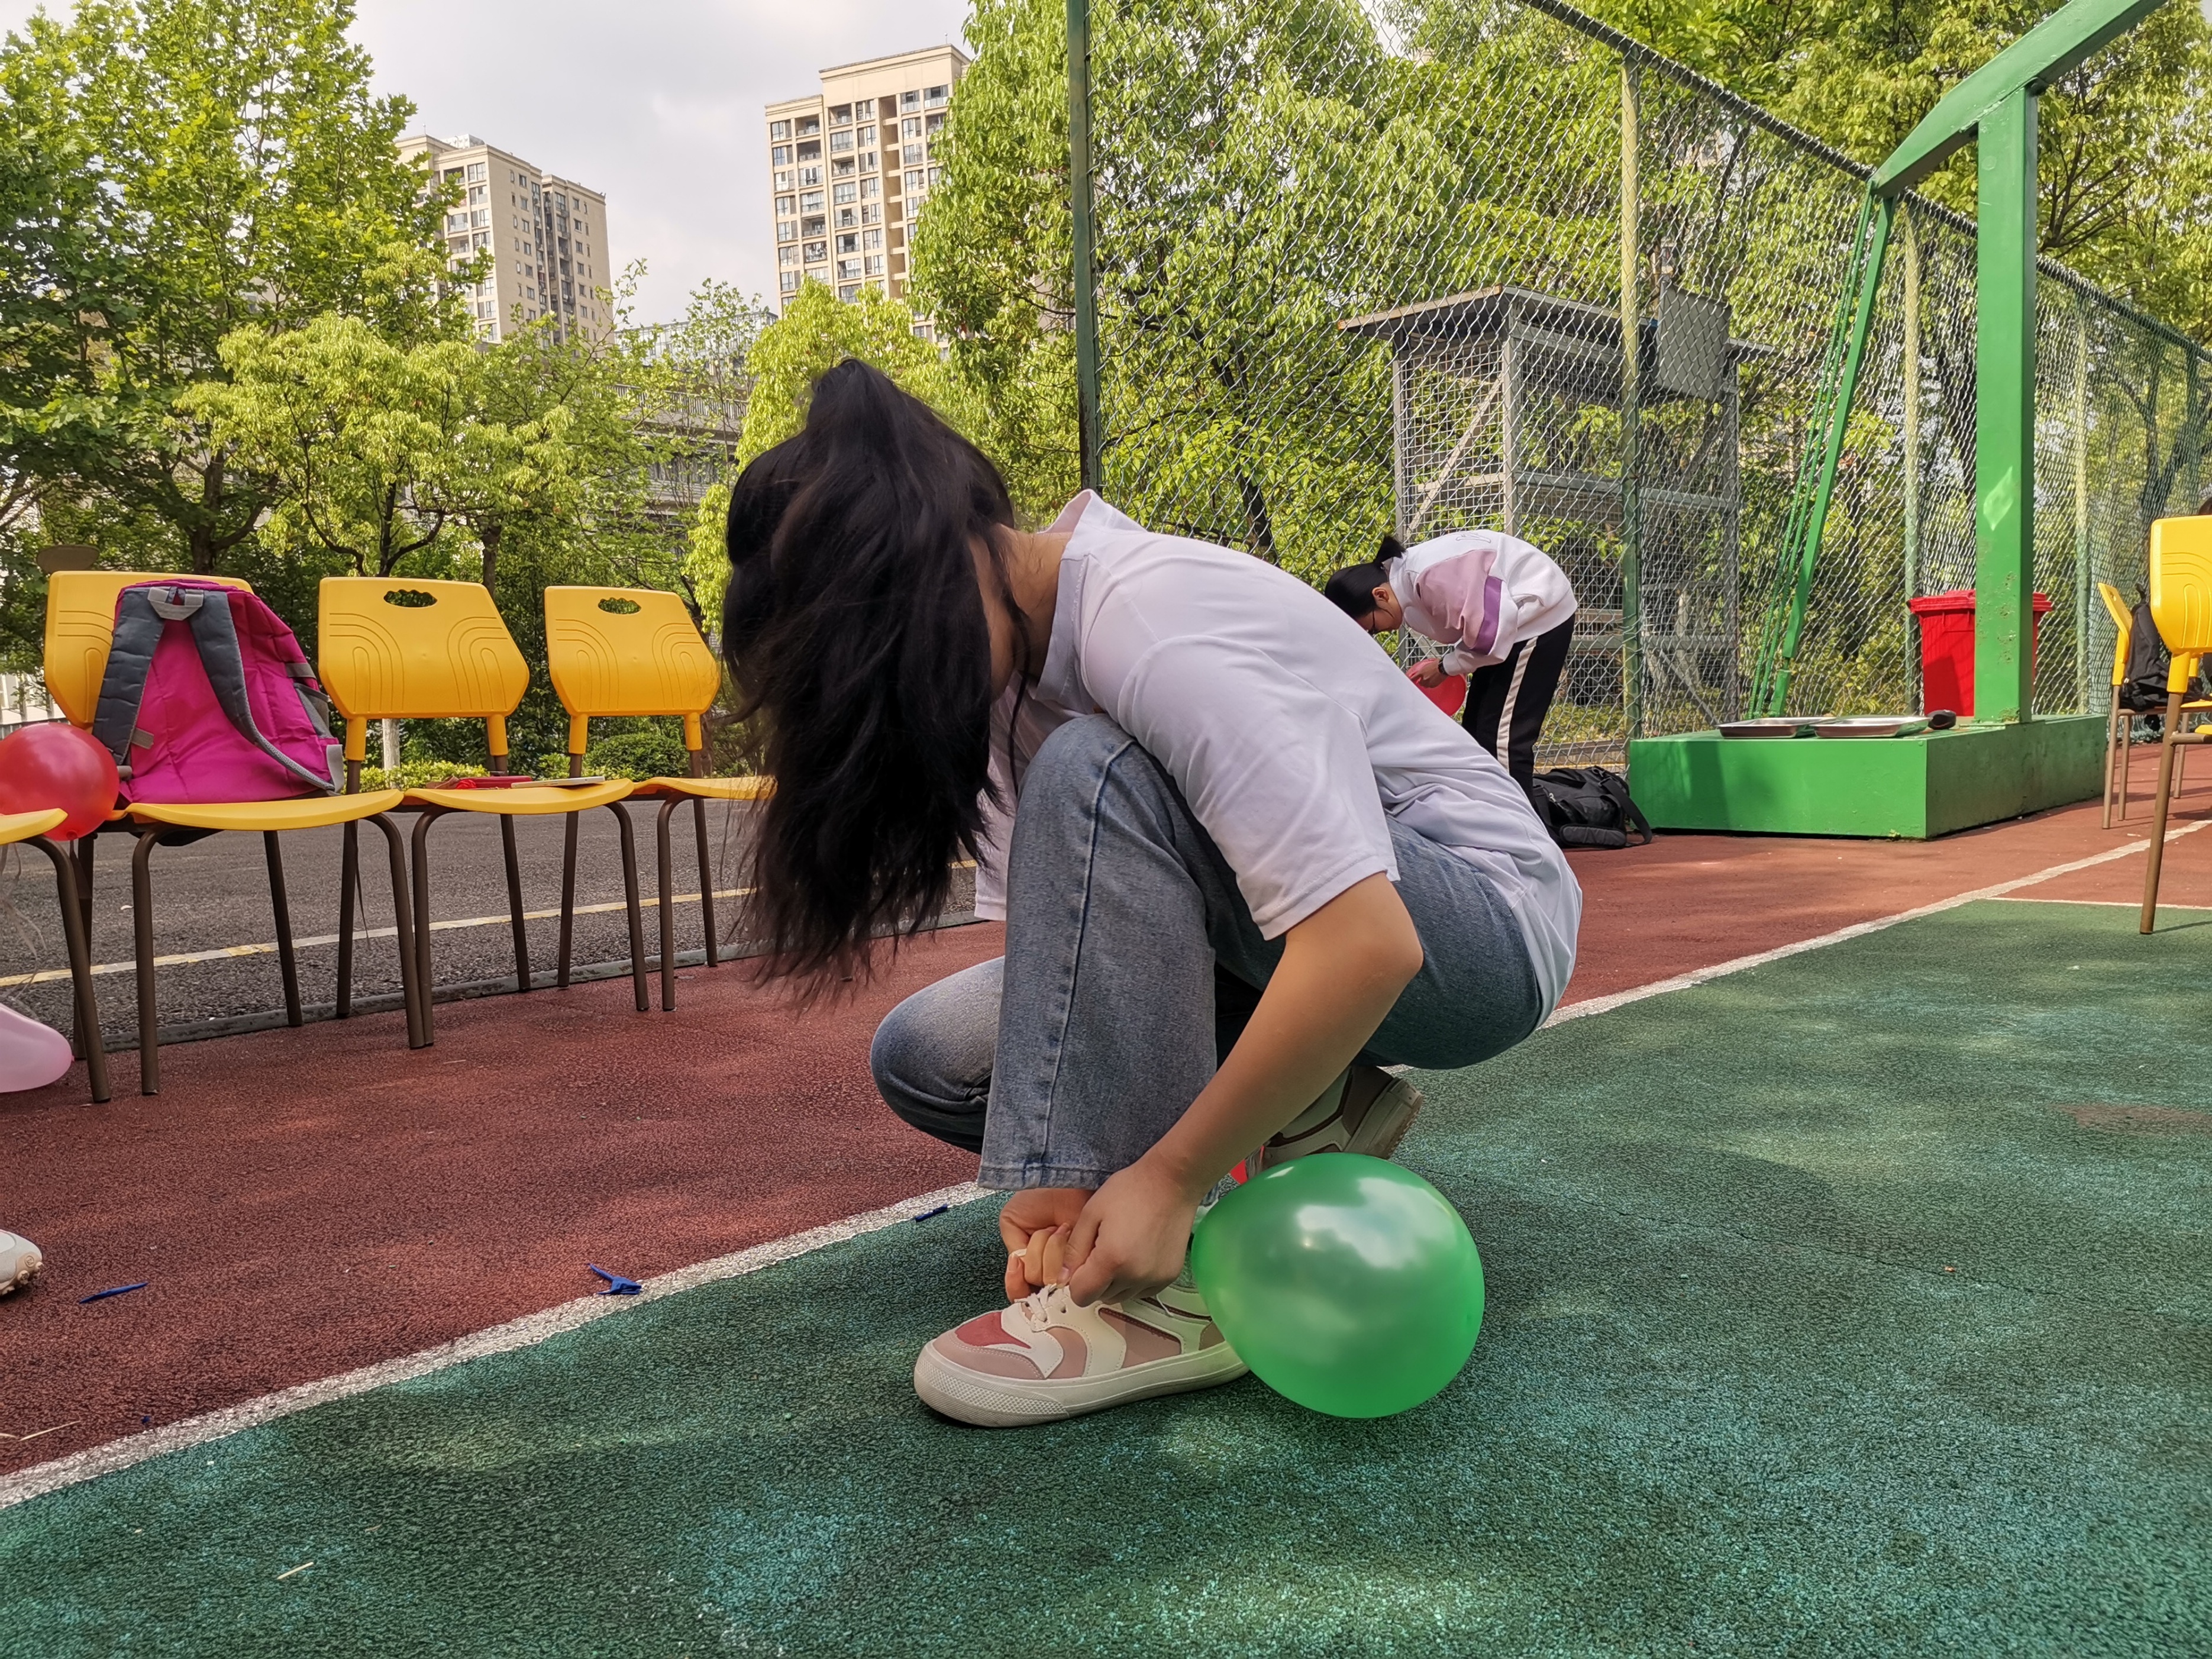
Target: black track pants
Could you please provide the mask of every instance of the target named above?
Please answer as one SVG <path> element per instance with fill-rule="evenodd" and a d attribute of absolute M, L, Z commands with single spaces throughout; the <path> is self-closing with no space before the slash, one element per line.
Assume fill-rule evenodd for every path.
<path fill-rule="evenodd" d="M 1534 747 L 1559 681 L 1573 633 L 1574 617 L 1571 617 L 1539 636 L 1516 643 L 1504 660 L 1473 672 L 1463 714 L 1463 724 L 1483 748 L 1505 763 L 1512 776 L 1527 790 L 1533 778 Z"/>

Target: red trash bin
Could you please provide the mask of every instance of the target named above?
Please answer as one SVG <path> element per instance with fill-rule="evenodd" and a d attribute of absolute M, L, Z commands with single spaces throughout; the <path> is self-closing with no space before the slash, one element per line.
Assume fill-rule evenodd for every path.
<path fill-rule="evenodd" d="M 1965 588 L 1911 599 L 1908 609 L 1920 619 L 1922 642 L 1923 712 L 1948 708 L 1963 717 L 1973 714 L 1975 675 L 1975 589 Z M 2031 679 L 2041 617 L 2054 605 L 2046 594 L 2036 592 L 2032 598 Z"/>

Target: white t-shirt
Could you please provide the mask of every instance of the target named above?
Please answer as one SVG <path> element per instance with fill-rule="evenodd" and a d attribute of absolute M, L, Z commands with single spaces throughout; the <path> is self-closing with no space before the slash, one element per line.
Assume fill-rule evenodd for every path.
<path fill-rule="evenodd" d="M 1414 632 L 1447 647 L 1442 660 L 1445 672 L 1462 675 L 1504 660 L 1516 644 L 1549 631 L 1576 613 L 1577 599 L 1565 571 L 1534 545 L 1493 529 L 1449 532 L 1409 548 L 1389 568 L 1389 584 Z"/>
<path fill-rule="evenodd" d="M 1582 901 L 1577 881 L 1509 773 L 1407 679 L 1359 626 L 1306 583 L 1253 556 L 1196 540 L 1151 533 L 1086 490 L 1063 511 L 1051 530 L 1068 532 L 1047 659 L 1024 703 L 1012 748 L 1022 765 L 1054 727 L 1097 709 L 1109 715 L 1164 767 L 1228 863 L 1263 937 L 1275 939 L 1369 875 L 1398 876 L 1388 821 L 1393 818 L 1485 871 L 1518 918 L 1547 1016 L 1563 994 L 1573 966 Z M 1005 919 L 1004 856 L 1012 820 L 988 813 L 975 909 L 987 919 Z M 993 711 L 992 776 L 1011 799 L 1005 772 L 1012 687 Z"/>

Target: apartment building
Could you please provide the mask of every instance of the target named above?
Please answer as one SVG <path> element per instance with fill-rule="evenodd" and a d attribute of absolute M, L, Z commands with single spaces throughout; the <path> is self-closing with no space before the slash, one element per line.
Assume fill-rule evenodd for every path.
<path fill-rule="evenodd" d="M 940 178 L 933 151 L 955 87 L 970 59 L 949 45 L 823 70 L 817 93 L 770 105 L 766 112 L 780 298 L 787 301 L 808 279 L 830 287 L 848 302 L 867 288 L 900 298 L 906 290 L 908 237 L 918 210 Z"/>
<path fill-rule="evenodd" d="M 398 143 L 403 161 L 424 157 L 431 180 L 459 187 L 460 200 L 447 208 L 443 229 L 449 264 L 457 269 L 487 251 L 492 257 L 489 271 L 463 290 L 480 337 L 494 343 L 541 316 L 553 317 L 556 336 L 595 337 L 611 331 L 615 321 L 605 302 L 614 269 L 605 243 L 606 200 L 599 192 L 542 170 L 471 134 L 445 139 L 416 133 Z"/>

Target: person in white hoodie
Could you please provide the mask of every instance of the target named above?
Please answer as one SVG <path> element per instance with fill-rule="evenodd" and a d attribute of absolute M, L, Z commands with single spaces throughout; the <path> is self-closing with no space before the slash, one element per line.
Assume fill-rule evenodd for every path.
<path fill-rule="evenodd" d="M 1409 671 L 1415 683 L 1430 689 L 1449 674 L 1471 676 L 1462 721 L 1480 746 L 1503 763 L 1525 792 L 1532 784 L 1534 748 L 1569 652 L 1577 603 L 1571 584 L 1560 567 L 1534 545 L 1493 529 L 1452 532 L 1406 549 L 1395 537 L 1385 535 L 1376 559 L 1334 572 L 1323 589 L 1328 598 L 1373 635 L 1406 628 L 1447 647 L 1443 657 L 1425 659 Z"/>

